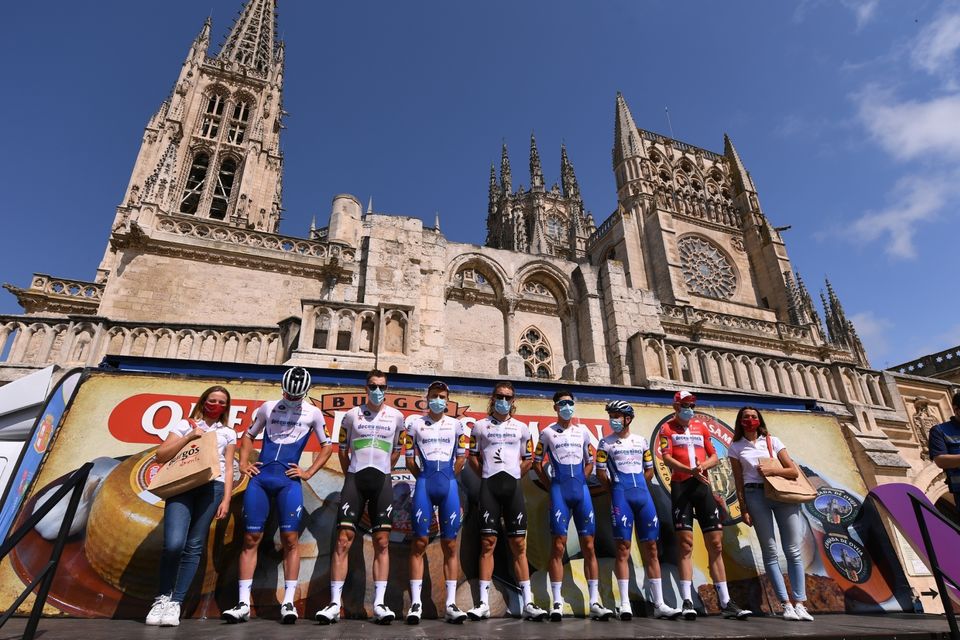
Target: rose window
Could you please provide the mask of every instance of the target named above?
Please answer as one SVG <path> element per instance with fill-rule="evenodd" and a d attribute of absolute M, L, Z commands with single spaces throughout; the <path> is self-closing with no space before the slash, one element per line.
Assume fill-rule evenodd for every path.
<path fill-rule="evenodd" d="M 736 286 L 736 278 L 732 265 L 719 249 L 704 239 L 697 237 L 684 237 L 677 242 L 685 281 L 689 291 L 703 296 L 722 299 L 732 297 Z"/>

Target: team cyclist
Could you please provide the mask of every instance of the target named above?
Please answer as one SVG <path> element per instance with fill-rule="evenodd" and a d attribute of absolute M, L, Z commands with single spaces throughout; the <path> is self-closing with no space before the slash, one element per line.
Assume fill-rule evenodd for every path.
<path fill-rule="evenodd" d="M 588 585 L 591 618 L 598 620 L 608 620 L 614 613 L 603 606 L 599 596 L 598 577 L 599 572 L 594 543 L 596 525 L 593 505 L 586 479 L 593 467 L 594 457 L 589 433 L 582 424 L 571 422 L 575 412 L 575 398 L 569 390 L 558 390 L 553 397 L 557 420 L 541 432 L 534 460 L 534 468 L 544 485 L 550 492 L 550 525 L 553 542 L 548 567 L 551 583 L 553 602 L 550 619 L 558 622 L 562 620 L 564 604 L 562 599 L 563 561 L 570 518 L 572 514 L 580 539 L 580 546 L 584 559 L 584 571 Z M 544 467 L 544 458 L 549 455 L 553 476 L 551 480 Z"/>
<path fill-rule="evenodd" d="M 710 575 L 714 582 L 722 614 L 727 618 L 746 619 L 752 612 L 740 608 L 730 599 L 722 556 L 722 517 L 710 485 L 708 470 L 718 465 L 718 456 L 712 443 L 708 426 L 695 413 L 696 396 L 688 391 L 678 391 L 674 397 L 674 417 L 661 426 L 659 437 L 662 459 L 671 471 L 671 497 L 673 520 L 680 548 L 679 567 L 683 617 L 689 620 L 696 620 L 697 614 L 692 602 L 693 517 L 695 513 L 700 525 L 708 555 Z"/>
<path fill-rule="evenodd" d="M 411 508 L 411 516 L 414 534 L 409 561 L 411 605 L 406 617 L 407 624 L 418 624 L 422 616 L 421 593 L 425 554 L 434 514 L 434 507 L 438 509 L 446 591 L 445 621 L 453 623 L 462 623 L 468 615 L 456 606 L 456 594 L 459 565 L 457 554 L 457 536 L 462 523 L 459 489 L 457 477 L 463 466 L 468 441 L 462 424 L 457 418 L 445 415 L 449 390 L 445 382 L 435 380 L 427 389 L 428 414 L 415 416 L 408 420 L 404 440 L 407 469 L 417 478 Z"/>
<path fill-rule="evenodd" d="M 533 446 L 529 426 L 511 417 L 515 411 L 513 386 L 509 381 L 496 383 L 491 396 L 487 417 L 475 423 L 470 438 L 470 465 L 481 478 L 479 506 L 481 517 L 481 553 L 479 561 L 479 576 L 480 604 L 467 612 L 472 621 L 490 617 L 489 594 L 494 566 L 494 553 L 501 524 L 501 516 L 513 560 L 514 572 L 522 591 L 523 603 L 522 616 L 528 620 L 542 621 L 548 613 L 533 602 L 526 552 L 526 514 L 520 480 L 529 470 L 532 463 Z"/>
<path fill-rule="evenodd" d="M 374 585 L 373 622 L 387 625 L 395 619 L 395 614 L 384 603 L 389 570 L 389 533 L 392 527 L 391 521 L 393 498 L 391 472 L 401 452 L 400 438 L 403 430 L 403 417 L 400 411 L 385 404 L 388 377 L 381 371 L 374 369 L 366 377 L 366 402 L 349 410 L 342 419 L 339 436 L 339 458 L 345 477 L 340 499 L 337 524 L 338 534 L 331 561 L 331 603 L 315 613 L 316 620 L 322 624 L 336 623 L 339 619 L 342 592 L 348 569 L 348 554 L 356 536 L 356 529 L 363 511 L 367 508 L 371 523 L 374 549 L 373 572 Z"/>
<path fill-rule="evenodd" d="M 597 475 L 603 485 L 611 491 L 611 517 L 613 536 L 617 543 L 614 571 L 618 582 L 620 597 L 619 615 L 621 620 L 631 620 L 632 612 L 629 596 L 629 563 L 631 544 L 634 528 L 644 565 L 645 581 L 649 588 L 656 617 L 661 618 L 676 619 L 682 612 L 666 605 L 663 600 L 660 565 L 658 558 L 657 542 L 659 535 L 659 524 L 656 508 L 647 486 L 653 474 L 653 459 L 647 440 L 629 430 L 635 414 L 631 405 L 623 401 L 611 401 L 605 407 L 613 433 L 600 440 L 596 457 Z"/>
<path fill-rule="evenodd" d="M 256 412 L 252 424 L 241 439 L 240 452 L 240 467 L 242 472 L 250 477 L 243 499 L 245 531 L 239 562 L 239 603 L 222 613 L 222 618 L 231 623 L 248 621 L 250 613 L 250 593 L 257 562 L 258 548 L 272 503 L 278 512 L 284 562 L 284 595 L 281 607 L 281 621 L 286 624 L 296 623 L 298 615 L 293 602 L 300 568 L 299 530 L 303 508 L 302 480 L 308 480 L 325 464 L 332 452 L 331 442 L 325 430 L 322 412 L 305 399 L 311 384 L 310 372 L 299 366 L 285 371 L 281 381 L 282 399 L 265 402 Z M 315 434 L 321 448 L 308 470 L 299 466 L 300 459 L 311 433 Z M 257 462 L 252 461 L 254 439 L 262 433 L 262 448 Z"/>

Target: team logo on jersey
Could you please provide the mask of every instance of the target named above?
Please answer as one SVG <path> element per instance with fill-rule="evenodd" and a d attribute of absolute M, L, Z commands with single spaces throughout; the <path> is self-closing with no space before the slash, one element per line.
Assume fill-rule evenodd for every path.
<path fill-rule="evenodd" d="M 595 447 L 591 444 L 588 444 L 588 456 L 593 460 L 596 456 L 596 451 Z"/>
<path fill-rule="evenodd" d="M 608 459 L 607 450 L 601 449 L 596 452 L 596 461 L 599 463 L 606 463 Z"/>
<path fill-rule="evenodd" d="M 529 456 L 533 454 L 533 444 L 532 440 L 527 440 L 526 445 L 526 450 L 527 456 Z"/>
<path fill-rule="evenodd" d="M 535 456 L 539 459 L 543 457 L 544 453 L 544 446 L 542 440 L 537 443 L 535 451 Z"/>
<path fill-rule="evenodd" d="M 494 453 L 493 459 L 496 464 L 505 464 L 501 455 L 502 451 L 502 447 L 498 447 Z"/>
<path fill-rule="evenodd" d="M 472 446 L 473 440 L 472 438 L 468 438 L 467 434 L 460 434 L 458 444 L 459 448 L 464 449 L 468 448 L 468 446 Z"/>
<path fill-rule="evenodd" d="M 554 515 L 556 520 L 559 522 L 560 522 L 562 515 L 562 514 L 561 510 L 558 509 L 555 513 Z"/>

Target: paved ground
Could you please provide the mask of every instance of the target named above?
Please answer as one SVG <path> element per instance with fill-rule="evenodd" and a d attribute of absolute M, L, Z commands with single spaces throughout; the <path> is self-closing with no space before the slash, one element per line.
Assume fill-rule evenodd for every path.
<path fill-rule="evenodd" d="M 815 622 L 786 622 L 773 618 L 755 618 L 741 622 L 725 620 L 716 617 L 702 618 L 695 622 L 657 620 L 637 618 L 630 622 L 599 622 L 567 618 L 561 623 L 534 623 L 511 619 L 498 619 L 455 626 L 436 621 L 423 621 L 418 627 L 395 623 L 389 626 L 380 626 L 364 621 L 344 621 L 329 627 L 322 627 L 311 621 L 302 620 L 293 626 L 283 626 L 274 621 L 256 620 L 240 625 L 227 625 L 218 620 L 186 620 L 177 628 L 148 627 L 137 621 L 115 620 L 41 619 L 36 638 L 46 640 L 93 640 L 101 638 L 165 640 L 173 638 L 195 640 L 251 640 L 255 638 L 291 638 L 382 639 L 402 637 L 429 640 L 503 638 L 514 640 L 532 640 L 546 638 L 553 640 L 599 640 L 629 638 L 683 639 L 706 638 L 729 639 L 771 639 L 796 638 L 804 640 L 849 639 L 948 640 L 948 626 L 944 616 L 926 615 L 888 614 L 884 615 L 819 615 Z M 9 621 L 0 631 L 0 640 L 10 640 L 21 637 L 27 619 L 17 618 Z"/>

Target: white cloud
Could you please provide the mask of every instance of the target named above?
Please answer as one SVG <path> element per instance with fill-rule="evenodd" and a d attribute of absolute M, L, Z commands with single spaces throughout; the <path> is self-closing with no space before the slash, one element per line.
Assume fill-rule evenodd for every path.
<path fill-rule="evenodd" d="M 890 320 L 876 315 L 873 311 L 868 310 L 851 315 L 849 319 L 854 325 L 858 335 L 863 343 L 868 356 L 874 363 L 884 361 L 890 353 L 890 332 L 895 326 Z"/>
<path fill-rule="evenodd" d="M 852 11 L 854 15 L 856 24 L 856 29 L 859 31 L 875 17 L 876 11 L 879 5 L 879 0 L 842 0 L 843 6 Z"/>
<path fill-rule="evenodd" d="M 898 181 L 892 190 L 889 205 L 878 211 L 867 211 L 853 222 L 854 237 L 867 242 L 886 240 L 886 252 L 895 257 L 908 259 L 916 257 L 914 238 L 919 223 L 935 219 L 948 201 L 957 195 L 958 189 L 957 182 L 960 177 L 956 171 L 932 175 L 907 176 Z"/>
<path fill-rule="evenodd" d="M 955 58 L 960 46 L 960 5 L 955 3 L 945 8 L 918 35 L 910 53 L 911 61 L 914 66 L 932 75 L 947 76 L 951 79 L 955 72 Z"/>
<path fill-rule="evenodd" d="M 890 91 L 871 85 L 855 96 L 860 119 L 871 135 L 886 151 L 899 160 L 910 160 L 932 153 L 960 159 L 960 93 L 933 98 L 927 101 L 910 100 L 898 101 Z"/>

